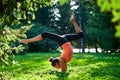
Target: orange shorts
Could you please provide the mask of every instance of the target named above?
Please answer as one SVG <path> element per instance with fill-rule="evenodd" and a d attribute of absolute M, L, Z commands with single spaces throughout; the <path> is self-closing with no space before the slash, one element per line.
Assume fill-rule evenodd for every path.
<path fill-rule="evenodd" d="M 70 42 L 67 42 L 62 45 L 63 51 L 60 57 L 64 58 L 66 61 L 67 62 L 69 62 L 71 60 L 73 52 L 73 50 Z"/>

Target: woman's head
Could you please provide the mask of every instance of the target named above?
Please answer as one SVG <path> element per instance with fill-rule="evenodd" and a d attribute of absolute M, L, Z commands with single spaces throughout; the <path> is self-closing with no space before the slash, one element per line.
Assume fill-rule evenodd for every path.
<path fill-rule="evenodd" d="M 50 61 L 52 66 L 56 68 L 60 68 L 59 62 L 59 58 L 51 58 L 53 57 L 49 58 L 49 62 Z"/>

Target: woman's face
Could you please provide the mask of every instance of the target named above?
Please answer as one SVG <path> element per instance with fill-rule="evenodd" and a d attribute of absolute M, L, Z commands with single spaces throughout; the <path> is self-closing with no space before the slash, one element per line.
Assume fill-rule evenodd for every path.
<path fill-rule="evenodd" d="M 60 67 L 61 69 L 60 65 L 59 61 L 58 63 L 57 61 L 54 67 L 59 69 Z"/>

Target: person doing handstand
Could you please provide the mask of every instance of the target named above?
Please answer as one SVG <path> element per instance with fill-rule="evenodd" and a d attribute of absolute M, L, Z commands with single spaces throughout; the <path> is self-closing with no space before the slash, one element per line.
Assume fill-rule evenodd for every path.
<path fill-rule="evenodd" d="M 67 69 L 67 62 L 69 62 L 71 60 L 73 52 L 73 50 L 70 42 L 74 40 L 75 40 L 79 39 L 83 37 L 83 32 L 79 26 L 78 25 L 75 19 L 75 15 L 74 12 L 71 16 L 70 20 L 73 24 L 74 28 L 76 32 L 76 34 L 70 34 L 60 35 L 48 32 L 44 32 L 39 35 L 29 39 L 22 39 L 18 42 L 22 43 L 27 44 L 31 42 L 35 42 L 43 40 L 45 38 L 47 38 L 56 42 L 61 46 L 63 50 L 60 56 L 61 57 L 54 58 L 50 58 L 49 61 L 50 61 L 52 66 L 56 68 L 61 69 L 62 72 L 65 72 Z"/>

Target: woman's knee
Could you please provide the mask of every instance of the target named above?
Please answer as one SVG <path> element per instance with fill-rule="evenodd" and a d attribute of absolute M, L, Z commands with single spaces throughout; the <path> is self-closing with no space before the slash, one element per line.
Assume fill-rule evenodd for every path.
<path fill-rule="evenodd" d="M 41 35 L 43 38 L 49 33 L 47 32 L 42 32 Z"/>
<path fill-rule="evenodd" d="M 84 33 L 82 32 L 81 32 L 77 34 L 81 37 L 84 37 Z"/>

